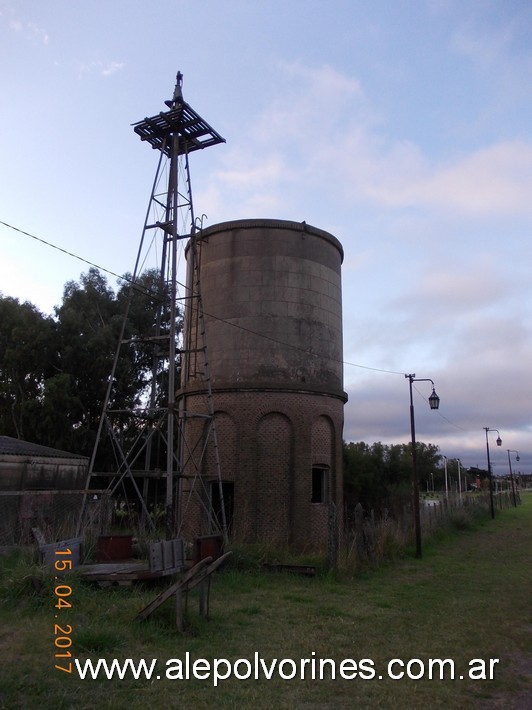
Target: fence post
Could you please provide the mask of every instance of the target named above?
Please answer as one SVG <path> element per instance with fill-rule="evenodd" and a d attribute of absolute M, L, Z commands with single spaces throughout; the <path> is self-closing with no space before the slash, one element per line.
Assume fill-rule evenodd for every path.
<path fill-rule="evenodd" d="M 338 535 L 337 512 L 336 504 L 332 501 L 329 505 L 328 518 L 328 568 L 334 571 L 337 571 L 338 561 Z"/>
<path fill-rule="evenodd" d="M 356 548 L 357 562 L 361 563 L 364 558 L 364 543 L 363 524 L 364 512 L 363 507 L 359 501 L 355 508 L 355 536 Z"/>

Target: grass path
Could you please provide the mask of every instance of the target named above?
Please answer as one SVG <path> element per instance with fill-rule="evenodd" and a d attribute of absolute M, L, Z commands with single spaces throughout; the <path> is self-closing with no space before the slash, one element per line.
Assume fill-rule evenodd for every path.
<path fill-rule="evenodd" d="M 193 658 L 252 659 L 255 651 L 269 663 L 274 659 L 329 658 L 337 661 L 337 674 L 341 658 L 370 659 L 375 678 L 335 679 L 311 680 L 308 665 L 306 679 L 242 680 L 228 679 L 215 688 L 210 680 L 84 680 L 56 672 L 53 667 L 53 609 L 50 595 L 31 596 L 27 568 L 0 564 L 0 708 L 78 709 L 91 708 L 237 708 L 500 708 L 522 710 L 532 707 L 532 494 L 527 494 L 521 507 L 498 513 L 495 520 L 424 547 L 423 560 L 408 559 L 354 579 L 334 580 L 326 577 L 311 579 L 228 570 L 217 576 L 212 592 L 210 622 L 198 618 L 195 599 L 191 600 L 191 630 L 186 636 L 176 636 L 171 602 L 156 612 L 153 619 L 140 625 L 131 622 L 135 615 L 155 594 L 151 588 L 100 590 L 74 582 L 73 607 L 69 621 L 72 625 L 77 658 L 159 659 L 159 671 L 170 658 L 184 659 L 187 650 Z M 453 659 L 456 671 L 455 679 L 389 679 L 386 674 L 387 663 L 392 659 L 420 659 L 428 669 L 430 658 Z M 470 680 L 468 674 L 470 659 L 496 659 L 494 680 Z M 396 664 L 393 671 L 407 670 Z"/>

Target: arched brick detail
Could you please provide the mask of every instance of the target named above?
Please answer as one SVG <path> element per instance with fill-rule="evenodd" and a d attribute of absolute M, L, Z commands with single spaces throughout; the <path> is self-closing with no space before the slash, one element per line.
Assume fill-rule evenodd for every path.
<path fill-rule="evenodd" d="M 334 443 L 335 439 L 334 432 L 334 425 L 330 417 L 321 415 L 313 421 L 312 428 L 312 465 L 321 464 L 331 467 L 334 449 Z"/>
<path fill-rule="evenodd" d="M 204 419 L 190 419 L 187 425 L 187 440 L 188 446 L 185 452 L 185 477 L 182 482 L 181 504 L 182 526 L 183 535 L 190 540 L 199 535 L 211 534 L 212 530 L 209 522 L 210 490 L 211 482 L 218 480 L 213 432 L 209 421 Z M 236 425 L 233 418 L 227 411 L 217 411 L 214 418 L 223 481 L 234 481 L 237 444 Z M 196 447 L 191 445 L 197 441 Z"/>
<path fill-rule="evenodd" d="M 332 421 L 329 417 L 321 415 L 314 420 L 312 426 L 311 446 L 312 466 L 308 476 L 312 479 L 317 473 L 323 475 L 323 495 L 319 502 L 314 502 L 311 506 L 311 534 L 313 539 L 322 540 L 327 540 L 329 507 L 330 502 L 335 500 L 335 486 L 334 455 L 335 445 L 334 426 Z"/>
<path fill-rule="evenodd" d="M 278 544 L 290 542 L 292 483 L 292 444 L 293 438 L 292 425 L 288 417 L 278 412 L 272 412 L 262 417 L 258 422 L 256 440 L 257 444 L 256 481 L 256 533 L 257 541 Z"/>

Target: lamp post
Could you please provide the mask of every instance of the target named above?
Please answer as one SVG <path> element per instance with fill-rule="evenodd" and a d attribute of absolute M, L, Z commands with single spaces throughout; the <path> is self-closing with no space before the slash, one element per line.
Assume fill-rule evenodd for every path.
<path fill-rule="evenodd" d="M 462 494 L 461 473 L 461 461 L 458 457 L 456 460 L 457 461 L 458 473 L 459 498 L 460 502 L 462 501 Z"/>
<path fill-rule="evenodd" d="M 520 459 L 518 451 L 514 450 L 507 450 L 508 454 L 509 469 L 510 473 L 510 477 L 512 489 L 512 498 L 514 507 L 517 507 L 516 499 L 515 484 L 512 470 L 510 454 L 512 452 L 516 454 L 516 460 L 518 463 Z"/>
<path fill-rule="evenodd" d="M 497 432 L 498 436 L 496 440 L 496 444 L 500 447 L 502 444 L 502 440 L 499 431 L 496 429 L 491 429 L 488 427 L 484 427 L 486 435 L 486 446 L 487 452 L 488 472 L 489 486 L 490 500 L 490 504 L 491 516 L 494 520 L 495 514 L 493 497 L 492 482 L 492 475 L 490 459 L 488 432 Z"/>
<path fill-rule="evenodd" d="M 439 407 L 440 399 L 436 393 L 434 383 L 431 379 L 416 379 L 415 374 L 405 374 L 405 378 L 409 379 L 410 409 L 411 441 L 412 452 L 413 492 L 413 504 L 416 550 L 415 554 L 417 558 L 422 558 L 421 533 L 421 527 L 419 503 L 419 487 L 417 465 L 417 457 L 415 431 L 415 421 L 413 400 L 412 387 L 413 382 L 427 381 L 432 383 L 432 392 L 428 400 L 431 410 L 437 410 Z"/>
<path fill-rule="evenodd" d="M 446 501 L 448 498 L 448 479 L 447 460 L 448 462 L 447 456 L 443 456 L 444 461 L 444 465 L 445 483 L 445 493 Z"/>

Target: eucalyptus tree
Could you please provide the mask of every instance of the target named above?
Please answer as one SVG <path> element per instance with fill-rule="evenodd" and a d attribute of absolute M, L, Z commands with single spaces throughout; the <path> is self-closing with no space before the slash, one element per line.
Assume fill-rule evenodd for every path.
<path fill-rule="evenodd" d="M 46 380 L 57 372 L 58 358 L 55 321 L 50 317 L 43 315 L 35 306 L 28 302 L 21 303 L 16 298 L 0 296 L 0 432 L 4 435 L 20 438 L 35 439 Z"/>
<path fill-rule="evenodd" d="M 367 509 L 381 510 L 385 508 L 389 510 L 400 507 L 410 501 L 411 491 L 412 469 L 410 443 L 386 445 L 378 441 L 370 445 L 364 442 L 344 443 L 344 493 L 346 506 L 348 510 L 360 502 Z M 428 478 L 430 473 L 438 470 L 441 456 L 436 445 L 417 442 L 418 466 L 421 478 Z"/>
<path fill-rule="evenodd" d="M 17 299 L 0 296 L 0 433 L 90 456 L 92 452 L 115 356 L 121 336 L 128 346 L 119 349 L 111 406 L 116 409 L 133 410 L 145 403 L 153 380 L 156 401 L 164 406 L 167 363 L 160 353 L 160 341 L 168 331 L 168 293 L 158 273 L 152 270 L 141 274 L 133 285 L 129 274 L 124 276 L 116 293 L 99 269 L 93 268 L 65 284 L 61 305 L 55 308 L 54 316 L 45 316 L 31 303 L 20 303 Z M 125 330 L 123 326 L 126 310 L 128 315 Z M 182 323 L 179 315 L 178 332 Z M 134 437 L 136 432 L 130 431 L 129 436 Z"/>

